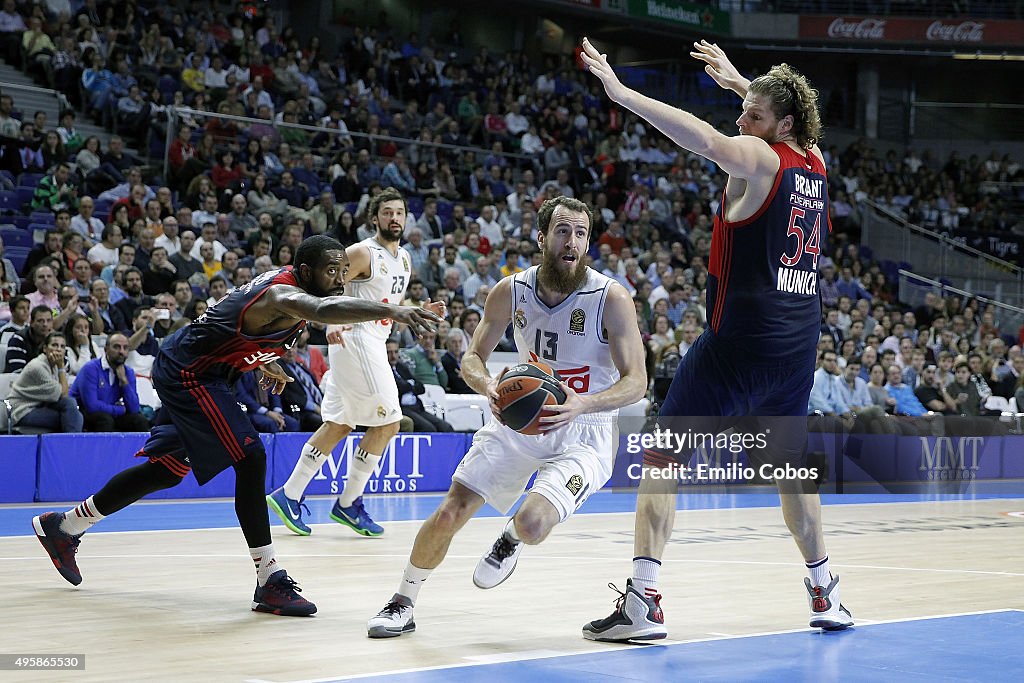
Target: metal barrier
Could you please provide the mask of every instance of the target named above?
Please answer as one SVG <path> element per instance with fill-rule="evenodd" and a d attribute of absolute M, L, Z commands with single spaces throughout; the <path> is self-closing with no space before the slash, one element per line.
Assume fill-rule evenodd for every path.
<path fill-rule="evenodd" d="M 1024 306 L 1024 270 L 1009 262 L 961 244 L 945 235 L 913 225 L 869 200 L 859 202 L 862 233 L 861 243 L 871 248 L 876 261 L 890 260 L 900 264 L 910 264 L 916 274 L 951 285 L 955 284 L 973 295 L 980 295 L 992 300 L 1005 302 L 1013 306 Z"/>

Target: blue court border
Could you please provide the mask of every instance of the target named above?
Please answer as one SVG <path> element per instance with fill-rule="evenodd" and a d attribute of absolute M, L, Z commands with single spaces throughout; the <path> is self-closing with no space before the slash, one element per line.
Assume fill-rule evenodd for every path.
<path fill-rule="evenodd" d="M 811 682 L 875 683 L 882 680 L 918 683 L 1019 680 L 1024 670 L 1024 649 L 1020 648 L 1024 617 L 1022 609 L 955 615 L 871 624 L 833 633 L 810 630 L 641 647 L 517 661 L 445 667 L 333 679 L 337 681 L 357 680 L 363 683 L 449 683 L 507 683 L 527 681 L 554 683 L 641 681 L 685 681 L 782 683 Z"/>

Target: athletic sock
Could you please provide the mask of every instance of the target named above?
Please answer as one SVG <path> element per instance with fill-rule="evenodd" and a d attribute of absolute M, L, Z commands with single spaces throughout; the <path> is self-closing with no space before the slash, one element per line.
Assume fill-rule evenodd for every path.
<path fill-rule="evenodd" d="M 273 544 L 271 544 L 257 548 L 250 548 L 250 553 L 254 563 L 257 573 L 258 584 L 261 586 L 265 585 L 269 577 L 275 572 L 284 568 L 276 561 Z"/>
<path fill-rule="evenodd" d="M 77 506 L 64 513 L 64 519 L 60 525 L 60 530 L 73 536 L 80 535 L 87 531 L 91 526 L 105 518 L 105 516 L 99 513 L 93 501 L 93 496 L 91 496 Z"/>
<path fill-rule="evenodd" d="M 503 534 L 509 537 L 513 542 L 518 543 L 522 542 L 516 531 L 514 517 L 509 519 L 503 530 Z"/>
<path fill-rule="evenodd" d="M 340 506 L 344 508 L 350 507 L 357 498 L 363 495 L 366 485 L 381 459 L 381 455 L 369 453 L 360 447 L 356 449 L 351 461 L 347 480 L 343 491 L 338 498 Z"/>
<path fill-rule="evenodd" d="M 829 567 L 829 559 L 826 555 L 823 559 L 805 565 L 809 571 L 811 582 L 814 587 L 827 587 L 832 579 Z"/>
<path fill-rule="evenodd" d="M 308 484 L 320 469 L 327 456 L 307 440 L 302 449 L 300 457 L 284 486 L 285 496 L 293 500 L 300 500 Z"/>
<path fill-rule="evenodd" d="M 648 557 L 639 556 L 633 558 L 632 584 L 641 594 L 650 599 L 657 595 L 658 574 L 661 566 L 661 561 Z"/>
<path fill-rule="evenodd" d="M 434 569 L 423 569 L 415 566 L 409 561 L 406 566 L 401 583 L 397 592 L 397 595 L 405 597 L 414 605 L 420 589 L 422 585 L 429 577 Z"/>

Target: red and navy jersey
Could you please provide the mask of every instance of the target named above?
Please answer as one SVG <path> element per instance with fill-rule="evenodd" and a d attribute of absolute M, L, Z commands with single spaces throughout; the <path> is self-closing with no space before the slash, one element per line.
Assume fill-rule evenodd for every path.
<path fill-rule="evenodd" d="M 242 332 L 243 320 L 247 309 L 261 297 L 272 285 L 298 285 L 290 265 L 282 269 L 266 272 L 245 285 L 232 291 L 207 310 L 205 314 L 167 339 L 160 349 L 160 361 L 169 362 L 174 370 L 183 372 L 198 380 L 206 378 L 233 381 L 242 373 L 247 372 L 284 355 L 285 350 L 293 345 L 306 325 L 304 320 L 282 331 L 267 335 L 251 336 Z"/>
<path fill-rule="evenodd" d="M 780 166 L 771 191 L 760 208 L 749 219 L 728 223 L 725 213 L 729 199 L 725 190 L 714 220 L 707 295 L 707 316 L 711 332 L 750 359 L 771 361 L 792 359 L 814 353 L 820 329 L 821 307 L 818 289 L 818 264 L 820 255 L 826 252 L 827 235 L 831 231 L 826 171 L 821 160 L 812 153 L 801 154 L 783 142 L 770 145 L 780 158 Z"/>

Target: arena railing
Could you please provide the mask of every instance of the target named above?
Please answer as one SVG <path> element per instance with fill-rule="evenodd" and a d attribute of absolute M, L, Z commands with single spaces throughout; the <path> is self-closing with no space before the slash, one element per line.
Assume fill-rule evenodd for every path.
<path fill-rule="evenodd" d="M 52 111 L 46 111 L 49 119 L 54 122 L 53 127 L 58 125 L 60 113 L 67 109 L 74 109 L 67 97 L 61 92 L 53 89 L 23 84 L 0 81 L 0 88 L 6 94 L 13 94 L 9 91 L 14 91 L 14 101 L 15 109 L 21 113 L 29 121 L 33 113 L 30 109 L 43 109 L 31 104 L 27 106 L 16 97 L 16 92 L 30 93 L 46 97 L 52 97 L 56 103 L 56 109 Z"/>
<path fill-rule="evenodd" d="M 1024 308 L 1013 305 L 936 281 L 904 269 L 899 269 L 900 286 L 899 291 L 899 300 L 904 304 L 913 308 L 921 307 L 925 302 L 925 296 L 929 291 L 941 296 L 952 295 L 974 298 L 984 306 L 991 304 L 996 308 L 996 317 L 999 322 L 1000 332 L 1013 335 L 1015 339 L 1018 332 L 1024 324 Z"/>
<path fill-rule="evenodd" d="M 357 139 L 363 139 L 376 143 L 382 141 L 393 141 L 399 150 L 405 150 L 412 146 L 424 147 L 436 150 L 443 150 L 454 153 L 455 160 L 452 164 L 452 170 L 458 172 L 459 161 L 467 153 L 472 154 L 477 164 L 493 152 L 484 148 L 429 142 L 413 138 L 405 138 L 386 135 L 376 135 L 353 131 L 340 132 L 334 128 L 279 122 L 271 120 L 225 114 L 183 107 L 167 106 L 168 122 L 166 133 L 163 173 L 166 178 L 170 167 L 166 152 L 170 147 L 182 119 L 186 117 L 193 119 L 198 123 L 204 124 L 208 119 L 221 119 L 251 125 L 269 125 L 276 129 L 291 129 L 313 134 L 325 133 L 329 135 Z M 536 166 L 543 163 L 543 157 L 505 151 L 498 155 L 513 162 L 513 166 L 526 164 Z M 385 158 L 370 154 L 377 161 Z M 300 154 L 310 149 L 298 148 Z M 410 166 L 415 167 L 414 163 L 410 160 Z"/>
<path fill-rule="evenodd" d="M 870 247 L 875 260 L 910 264 L 914 271 L 923 276 L 955 283 L 974 294 L 1024 307 L 1024 271 L 1018 265 L 967 245 L 949 236 L 915 225 L 871 200 L 864 200 L 858 205 L 862 231 L 861 243 Z"/>

